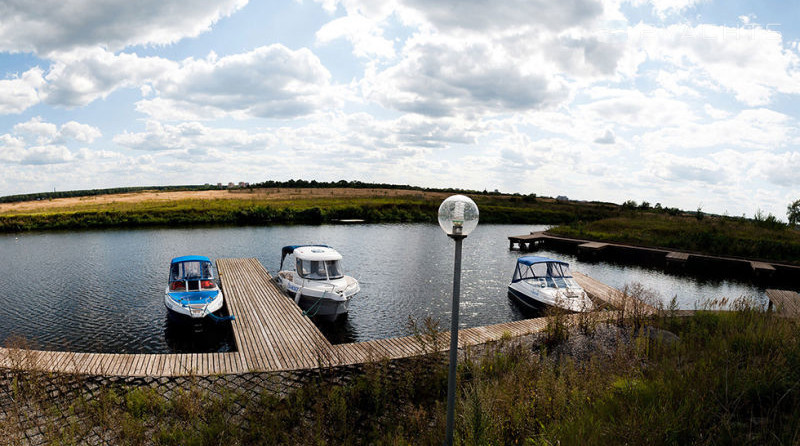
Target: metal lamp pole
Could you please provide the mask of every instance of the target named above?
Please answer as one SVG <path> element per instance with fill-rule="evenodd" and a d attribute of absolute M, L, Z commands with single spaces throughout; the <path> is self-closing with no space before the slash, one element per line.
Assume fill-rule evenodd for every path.
<path fill-rule="evenodd" d="M 462 234 L 454 228 L 454 233 L 447 235 L 455 240 L 455 253 L 453 283 L 453 294 L 451 316 L 450 343 L 449 368 L 448 381 L 446 440 L 444 445 L 449 446 L 453 444 L 454 413 L 455 405 L 456 371 L 458 347 L 458 331 L 459 309 L 461 271 L 462 241 L 466 236 Z"/>
<path fill-rule="evenodd" d="M 456 385 L 456 372 L 458 349 L 459 308 L 462 250 L 462 241 L 477 226 L 479 218 L 479 211 L 477 205 L 469 197 L 462 195 L 454 195 L 444 200 L 439 207 L 438 216 L 439 225 L 446 234 L 455 241 L 455 253 L 451 318 L 448 386 L 447 407 L 447 418 L 445 446 L 451 446 L 453 442 L 454 420 Z"/>

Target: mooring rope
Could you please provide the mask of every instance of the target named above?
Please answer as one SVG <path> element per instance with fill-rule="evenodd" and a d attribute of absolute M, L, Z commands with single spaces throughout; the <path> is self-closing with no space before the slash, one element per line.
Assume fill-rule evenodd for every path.
<path fill-rule="evenodd" d="M 217 316 L 210 312 L 207 312 L 207 314 L 210 318 L 216 322 L 232 321 L 235 320 L 235 315 L 223 316 Z"/>

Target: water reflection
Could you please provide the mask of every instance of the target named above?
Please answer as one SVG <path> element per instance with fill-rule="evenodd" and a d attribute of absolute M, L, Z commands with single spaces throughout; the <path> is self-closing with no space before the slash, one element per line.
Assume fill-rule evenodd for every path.
<path fill-rule="evenodd" d="M 207 318 L 191 321 L 186 319 L 180 320 L 168 315 L 164 317 L 164 333 L 166 344 L 172 352 L 193 353 L 220 352 L 234 351 L 235 342 L 230 321 L 216 322 Z"/>

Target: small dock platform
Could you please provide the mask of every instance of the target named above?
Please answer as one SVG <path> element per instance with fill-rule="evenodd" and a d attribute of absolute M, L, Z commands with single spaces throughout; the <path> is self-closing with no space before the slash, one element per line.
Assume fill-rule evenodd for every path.
<path fill-rule="evenodd" d="M 777 313 L 778 315 L 792 318 L 796 318 L 800 317 L 800 296 L 797 292 L 785 290 L 767 289 L 766 293 L 769 300 L 769 310 Z"/>
<path fill-rule="evenodd" d="M 656 308 L 649 304 L 636 299 L 634 296 L 626 295 L 621 291 L 577 271 L 572 271 L 573 277 L 595 303 L 610 307 L 614 309 L 623 309 L 625 313 L 634 312 L 641 314 L 652 314 L 656 312 Z"/>
<path fill-rule="evenodd" d="M 228 310 L 237 318 L 231 322 L 237 351 L 221 353 L 177 354 L 126 354 L 25 350 L 14 348 L 0 348 L 0 368 L 93 376 L 144 377 L 204 376 L 303 370 L 358 364 L 385 359 L 393 360 L 449 350 L 449 332 L 439 332 L 434 340 L 421 341 L 419 337 L 410 336 L 353 343 L 332 345 L 294 302 L 282 293 L 268 271 L 254 258 L 240 259 L 218 259 L 217 264 Z M 515 337 L 542 332 L 547 324 L 547 318 L 537 318 L 459 330 L 459 348 L 496 341 L 508 336 Z M 587 276 L 576 274 L 576 279 L 594 298 L 612 305 L 619 305 L 621 293 Z M 611 318 L 610 313 L 600 312 L 598 318 Z"/>
<path fill-rule="evenodd" d="M 689 259 L 690 255 L 689 253 L 679 252 L 668 252 L 665 257 L 667 264 L 677 264 L 682 265 L 686 263 Z"/>

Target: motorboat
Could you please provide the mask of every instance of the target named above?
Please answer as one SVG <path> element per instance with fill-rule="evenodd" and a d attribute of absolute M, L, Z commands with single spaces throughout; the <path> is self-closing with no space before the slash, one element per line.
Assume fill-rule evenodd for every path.
<path fill-rule="evenodd" d="M 334 249 L 326 245 L 290 245 L 282 248 L 281 262 L 278 274 L 277 281 L 283 290 L 303 311 L 307 316 L 316 316 L 330 320 L 335 320 L 340 316 L 347 313 L 351 298 L 360 291 L 360 286 L 357 280 L 352 277 L 344 275 L 341 265 L 342 255 Z M 292 256 L 295 261 L 289 261 L 287 270 L 283 270 L 284 259 L 288 256 Z"/>
<path fill-rule="evenodd" d="M 586 293 L 573 277 L 570 271 L 568 263 L 558 260 L 537 256 L 524 256 L 517 259 L 516 265 L 511 282 L 508 287 L 508 294 L 526 308 L 541 310 L 547 307 L 556 307 L 573 312 L 584 312 L 594 310 L 594 305 Z"/>
<path fill-rule="evenodd" d="M 171 316 L 178 316 L 178 318 L 187 318 L 198 320 L 208 316 L 212 319 L 217 320 L 224 318 L 213 314 L 223 307 L 223 295 L 216 278 L 213 264 L 209 258 L 204 256 L 190 255 L 175 258 L 171 260 L 168 284 L 166 288 L 164 302 Z"/>

